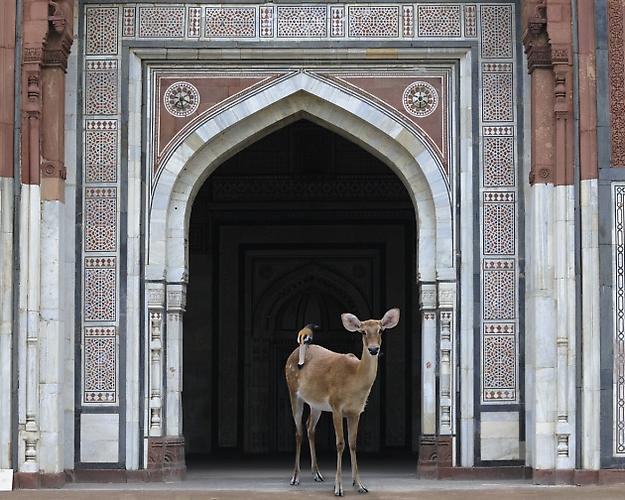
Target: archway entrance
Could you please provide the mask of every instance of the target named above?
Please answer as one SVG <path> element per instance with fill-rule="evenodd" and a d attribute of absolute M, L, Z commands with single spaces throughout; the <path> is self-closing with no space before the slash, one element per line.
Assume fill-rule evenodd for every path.
<path fill-rule="evenodd" d="M 194 202 L 189 228 L 189 279 L 184 323 L 183 426 L 189 462 L 200 456 L 230 453 L 257 455 L 293 451 L 293 425 L 283 373 L 284 360 L 295 347 L 295 334 L 306 322 L 318 322 L 322 327 L 314 341 L 336 351 L 361 353 L 360 337 L 346 332 L 340 324 L 340 313 L 350 311 L 363 318 L 380 317 L 388 306 L 400 306 L 403 320 L 385 339 L 379 373 L 361 424 L 359 449 L 364 452 L 411 451 L 416 448 L 420 427 L 420 332 L 416 309 L 416 234 L 414 206 L 400 179 L 380 160 L 338 135 L 308 121 L 297 121 L 255 142 L 221 165 L 202 186 Z M 320 451 L 335 450 L 331 419 L 325 415 L 318 425 L 317 440 Z"/>

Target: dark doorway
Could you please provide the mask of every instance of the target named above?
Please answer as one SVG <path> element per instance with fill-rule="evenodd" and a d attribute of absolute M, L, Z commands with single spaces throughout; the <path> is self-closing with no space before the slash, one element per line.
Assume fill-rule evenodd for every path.
<path fill-rule="evenodd" d="M 402 183 L 386 165 L 359 146 L 318 125 L 303 120 L 282 128 L 249 146 L 221 165 L 202 187 L 194 203 L 189 230 L 190 270 L 187 311 L 184 317 L 184 361 L 183 422 L 188 458 L 229 453 L 254 455 L 293 451 L 294 429 L 283 371 L 285 360 L 296 346 L 295 335 L 305 323 L 316 322 L 322 326 L 314 341 L 333 350 L 361 355 L 361 336 L 346 332 L 339 321 L 341 312 L 352 312 L 362 319 L 380 318 L 387 308 L 398 306 L 403 310 L 400 325 L 385 335 L 378 376 L 362 419 L 359 435 L 359 451 L 372 452 L 416 449 L 419 425 L 420 385 L 420 326 L 417 320 L 415 287 L 416 241 L 414 208 Z M 319 452 L 335 451 L 331 417 L 324 413 L 318 427 L 317 440 Z"/>

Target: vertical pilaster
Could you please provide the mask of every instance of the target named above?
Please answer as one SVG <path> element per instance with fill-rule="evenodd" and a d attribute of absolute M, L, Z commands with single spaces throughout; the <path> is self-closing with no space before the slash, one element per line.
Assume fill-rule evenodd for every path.
<path fill-rule="evenodd" d="M 147 404 L 148 410 L 148 436 L 163 436 L 163 337 L 165 297 L 165 285 L 161 283 L 146 283 L 148 298 L 148 327 L 147 332 L 148 336 L 147 343 L 149 347 L 148 372 L 148 399 Z"/>
<path fill-rule="evenodd" d="M 166 351 L 167 393 L 166 416 L 166 435 L 171 436 L 182 436 L 182 370 L 183 366 L 182 321 L 186 303 L 186 283 L 167 284 L 167 330 Z"/>
<path fill-rule="evenodd" d="M 437 428 L 436 377 L 437 353 L 437 344 L 436 283 L 422 283 L 420 293 L 420 304 L 422 324 L 422 400 L 421 408 L 422 435 L 435 435 Z"/>
<path fill-rule="evenodd" d="M 456 353 L 453 332 L 453 327 L 456 291 L 455 290 L 455 283 L 439 283 L 439 318 L 440 322 L 439 351 L 440 368 L 439 373 L 439 434 L 444 435 L 455 435 L 455 377 Z"/>

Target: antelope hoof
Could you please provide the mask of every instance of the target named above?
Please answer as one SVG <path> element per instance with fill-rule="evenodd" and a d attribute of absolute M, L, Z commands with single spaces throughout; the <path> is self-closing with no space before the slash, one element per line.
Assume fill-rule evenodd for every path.
<path fill-rule="evenodd" d="M 294 476 L 291 479 L 290 484 L 293 486 L 299 485 L 300 483 L 300 481 L 298 477 Z"/>
<path fill-rule="evenodd" d="M 342 486 L 338 485 L 335 485 L 334 492 L 335 496 L 343 496 L 343 491 Z"/>
<path fill-rule="evenodd" d="M 314 481 L 318 482 L 322 482 L 325 480 L 323 476 L 319 471 L 315 471 L 314 473 L 313 471 L 313 477 Z"/>
<path fill-rule="evenodd" d="M 363 494 L 368 492 L 368 489 L 362 484 L 355 481 L 353 483 L 354 488 L 357 488 L 358 493 Z"/>

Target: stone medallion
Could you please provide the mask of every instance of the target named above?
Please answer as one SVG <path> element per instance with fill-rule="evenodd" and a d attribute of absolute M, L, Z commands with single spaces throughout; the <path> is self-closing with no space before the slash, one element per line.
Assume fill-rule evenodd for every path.
<path fill-rule="evenodd" d="M 165 92 L 164 97 L 164 102 L 166 110 L 172 115 L 176 117 L 186 117 L 194 113 L 198 108 L 200 100 L 199 92 L 195 86 L 185 81 L 180 81 L 169 86 Z"/>
<path fill-rule="evenodd" d="M 402 102 L 407 112 L 416 117 L 426 117 L 435 111 L 438 105 L 438 93 L 432 85 L 426 82 L 420 81 L 416 81 L 407 86 L 403 93 Z"/>

